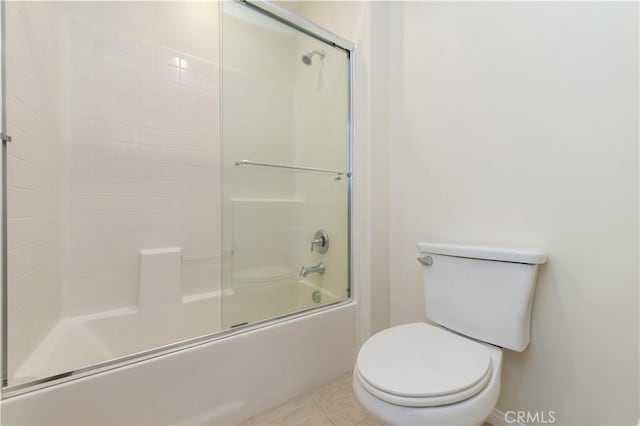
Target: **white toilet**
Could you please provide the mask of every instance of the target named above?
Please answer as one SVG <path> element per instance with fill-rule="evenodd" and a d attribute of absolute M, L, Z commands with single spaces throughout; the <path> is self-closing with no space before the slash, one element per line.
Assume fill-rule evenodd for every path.
<path fill-rule="evenodd" d="M 367 339 L 359 352 L 353 378 L 353 385 L 356 396 L 368 411 L 388 425 L 481 425 L 494 409 L 499 396 L 502 361 L 502 348 L 523 352 L 529 343 L 531 310 L 538 266 L 546 261 L 546 255 L 532 251 L 511 250 L 443 244 L 419 243 L 419 260 L 422 265 L 427 319 L 436 325 L 416 323 L 389 328 Z"/>

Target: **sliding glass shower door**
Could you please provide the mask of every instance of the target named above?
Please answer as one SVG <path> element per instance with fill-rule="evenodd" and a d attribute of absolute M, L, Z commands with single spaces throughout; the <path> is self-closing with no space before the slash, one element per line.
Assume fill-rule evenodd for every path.
<path fill-rule="evenodd" d="M 340 301 L 349 297 L 349 85 L 349 53 L 242 4 L 224 1 L 222 27 L 222 91 L 223 275 L 223 327 L 233 327 Z"/>
<path fill-rule="evenodd" d="M 235 333 L 229 329 L 344 301 L 350 297 L 349 267 L 350 129 L 350 52 L 244 2 L 4 2 L 3 67 L 7 74 L 1 102 L 7 119 L 2 128 L 5 196 L 2 303 L 2 397 L 28 392 L 37 385 L 58 383 Z"/>

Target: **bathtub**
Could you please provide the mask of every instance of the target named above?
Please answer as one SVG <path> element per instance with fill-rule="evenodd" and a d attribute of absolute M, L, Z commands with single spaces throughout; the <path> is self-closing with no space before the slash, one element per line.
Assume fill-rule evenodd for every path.
<path fill-rule="evenodd" d="M 307 311 L 281 319 L 220 333 L 205 341 L 185 344 L 184 348 L 169 348 L 164 352 L 123 360 L 120 364 L 99 367 L 76 379 L 61 377 L 58 384 L 44 383 L 41 388 L 27 393 L 8 394 L 1 404 L 2 425 L 35 424 L 58 425 L 87 424 L 233 424 L 351 369 L 355 360 L 357 341 L 357 304 L 354 300 L 331 305 L 316 311 Z M 33 375 L 40 377 L 73 369 L 80 360 L 97 362 L 112 359 L 173 341 L 178 337 L 184 338 L 186 326 L 194 336 L 210 333 L 213 326 L 220 327 L 220 293 L 190 298 L 169 313 L 161 309 L 142 314 L 134 309 L 125 309 L 67 319 L 60 322 L 43 342 L 14 373 L 23 381 Z M 295 300 L 308 300 L 318 288 L 306 280 L 296 286 Z M 169 328 L 163 327 L 158 333 L 158 318 L 168 314 L 176 319 Z M 331 294 L 323 293 L 321 303 L 332 303 Z M 192 328 L 198 323 L 202 329 Z"/>

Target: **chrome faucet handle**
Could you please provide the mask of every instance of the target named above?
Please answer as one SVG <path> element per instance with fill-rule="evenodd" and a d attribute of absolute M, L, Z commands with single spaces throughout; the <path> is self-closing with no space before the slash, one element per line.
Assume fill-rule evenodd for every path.
<path fill-rule="evenodd" d="M 323 254 L 327 252 L 329 247 L 329 237 L 326 231 L 322 230 L 319 230 L 314 234 L 314 238 L 311 242 L 311 246 L 310 251 L 313 252 L 315 248 L 318 253 Z"/>
<path fill-rule="evenodd" d="M 322 246 L 324 242 L 325 241 L 321 238 L 319 238 L 311 241 L 310 253 L 311 252 L 313 252 L 316 245 Z"/>

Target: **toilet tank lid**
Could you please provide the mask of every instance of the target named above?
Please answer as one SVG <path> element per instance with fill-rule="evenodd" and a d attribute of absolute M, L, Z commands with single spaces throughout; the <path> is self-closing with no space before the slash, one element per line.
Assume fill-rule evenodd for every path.
<path fill-rule="evenodd" d="M 454 244 L 438 243 L 421 242 L 417 244 L 419 252 L 425 254 L 435 254 L 469 258 L 530 264 L 541 264 L 545 263 L 547 259 L 547 255 L 538 251 L 530 250 L 512 249 L 489 247 Z"/>

